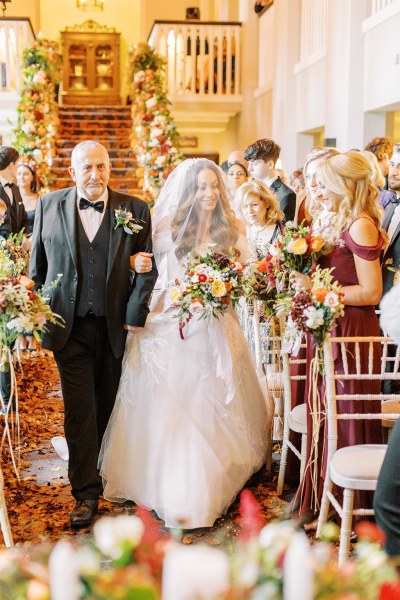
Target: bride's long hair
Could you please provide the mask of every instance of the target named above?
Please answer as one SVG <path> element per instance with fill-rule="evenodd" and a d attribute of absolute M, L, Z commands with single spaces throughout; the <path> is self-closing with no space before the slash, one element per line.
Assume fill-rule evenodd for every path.
<path fill-rule="evenodd" d="M 176 211 L 171 221 L 171 231 L 172 239 L 176 244 L 175 253 L 178 260 L 194 250 L 197 244 L 204 242 L 198 236 L 200 223 L 196 208 L 196 196 L 198 189 L 198 178 L 201 171 L 209 168 L 216 174 L 218 182 L 219 197 L 210 221 L 207 236 L 212 242 L 218 245 L 218 250 L 228 252 L 230 248 L 234 248 L 239 236 L 239 232 L 234 214 L 230 206 L 222 172 L 216 164 L 206 159 L 189 159 L 177 168 L 180 168 L 190 160 L 182 187 L 176 191 L 178 195 Z"/>

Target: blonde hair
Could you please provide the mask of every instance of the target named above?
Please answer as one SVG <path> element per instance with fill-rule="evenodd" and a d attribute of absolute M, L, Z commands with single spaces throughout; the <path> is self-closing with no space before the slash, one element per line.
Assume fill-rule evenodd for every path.
<path fill-rule="evenodd" d="M 371 181 L 371 168 L 368 160 L 357 151 L 349 151 L 324 160 L 318 168 L 318 176 L 331 191 L 343 197 L 339 207 L 337 225 L 338 231 L 342 232 L 350 226 L 362 212 L 367 213 L 374 223 L 377 229 L 384 236 L 380 227 L 381 213 L 378 207 L 377 199 L 379 194 L 377 188 Z"/>
<path fill-rule="evenodd" d="M 241 185 L 237 191 L 237 199 L 238 209 L 244 220 L 243 209 L 244 205 L 249 195 L 253 194 L 257 195 L 262 202 L 266 205 L 266 213 L 267 223 L 270 224 L 275 223 L 284 219 L 284 214 L 279 207 L 279 201 L 273 192 L 260 180 L 253 179 Z"/>
<path fill-rule="evenodd" d="M 381 189 L 385 187 L 385 179 L 379 166 L 378 160 L 375 154 L 368 150 L 360 151 L 360 154 L 365 157 L 368 161 L 370 165 L 371 173 L 371 179 L 373 183 Z"/>
<path fill-rule="evenodd" d="M 305 201 L 306 209 L 312 218 L 312 219 L 316 219 L 323 208 L 319 203 L 313 202 L 309 194 L 307 184 L 307 171 L 310 164 L 315 161 L 321 161 L 340 154 L 340 151 L 334 147 L 316 146 L 307 154 L 303 169 L 304 181 L 304 188 L 306 196 Z"/>

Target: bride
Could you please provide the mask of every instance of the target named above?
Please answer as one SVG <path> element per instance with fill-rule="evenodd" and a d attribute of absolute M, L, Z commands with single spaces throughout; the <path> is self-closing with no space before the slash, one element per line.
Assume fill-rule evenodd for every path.
<path fill-rule="evenodd" d="M 118 502 L 130 500 L 155 511 L 168 527 L 182 527 L 188 529 L 212 526 L 217 518 L 225 512 L 251 475 L 264 464 L 267 441 L 267 414 L 264 400 L 243 334 L 234 311 L 230 308 L 218 319 L 191 319 L 185 328 L 185 340 L 180 339 L 178 321 L 170 307 L 169 289 L 184 273 L 182 259 L 191 252 L 205 255 L 209 251 L 228 252 L 232 247 L 239 258 L 245 258 L 246 238 L 238 232 L 240 225 L 229 206 L 221 170 L 213 162 L 203 159 L 187 159 L 173 171 L 162 190 L 154 209 L 153 220 L 153 248 L 159 273 L 146 326 L 140 333 L 128 334 L 119 389 L 115 405 L 102 445 L 99 462 L 104 485 L 104 498 Z"/>

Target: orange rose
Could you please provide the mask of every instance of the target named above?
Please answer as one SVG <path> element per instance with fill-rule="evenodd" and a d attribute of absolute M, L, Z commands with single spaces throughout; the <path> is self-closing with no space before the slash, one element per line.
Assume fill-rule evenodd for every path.
<path fill-rule="evenodd" d="M 313 289 L 311 293 L 312 293 L 317 302 L 324 302 L 326 296 L 328 292 L 328 290 L 323 288 L 315 288 L 317 289 Z"/>
<path fill-rule="evenodd" d="M 267 261 L 264 259 L 260 261 L 256 261 L 255 264 L 258 272 L 262 273 L 266 273 L 267 271 Z"/>
<path fill-rule="evenodd" d="M 318 252 L 321 250 L 325 243 L 323 239 L 319 236 L 317 236 L 312 238 L 309 244 L 309 249 L 313 252 Z"/>
<path fill-rule="evenodd" d="M 225 282 L 226 291 L 229 292 L 232 288 L 232 286 L 230 282 Z"/>
<path fill-rule="evenodd" d="M 20 277 L 20 283 L 29 290 L 33 288 L 35 284 L 35 282 L 27 277 L 23 275 L 21 276 Z"/>

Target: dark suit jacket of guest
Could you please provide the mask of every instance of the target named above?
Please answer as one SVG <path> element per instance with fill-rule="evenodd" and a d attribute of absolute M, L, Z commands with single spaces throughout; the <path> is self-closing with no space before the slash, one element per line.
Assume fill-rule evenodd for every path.
<path fill-rule="evenodd" d="M 109 252 L 106 279 L 106 315 L 109 339 L 116 359 L 123 355 L 126 335 L 123 325 L 144 326 L 148 312 L 148 302 L 157 277 L 157 271 L 153 258 L 153 270 L 149 273 L 137 275 L 132 283 L 130 279 L 130 256 L 140 251 L 152 252 L 150 211 L 147 203 L 137 198 L 109 189 L 108 208 L 110 212 Z M 63 274 L 56 289 L 50 291 L 50 305 L 53 311 L 62 316 L 65 321 L 65 328 L 49 325 L 48 330 L 42 334 L 43 347 L 57 351 L 61 350 L 68 341 L 74 320 L 78 285 L 77 254 L 77 220 L 79 216 L 77 208 L 77 195 L 76 186 L 47 194 L 38 200 L 32 243 L 30 266 L 30 276 L 38 286 L 47 286 L 57 278 L 58 274 Z M 114 211 L 119 208 L 131 212 L 134 218 L 142 220 L 143 229 L 137 233 L 127 234 L 121 225 L 115 229 Z"/>
<path fill-rule="evenodd" d="M 280 209 L 285 215 L 285 221 L 294 221 L 296 209 L 296 195 L 294 191 L 282 182 L 282 180 L 278 177 L 272 184 L 270 187 L 275 193 L 279 201 Z"/>
<path fill-rule="evenodd" d="M 397 268 L 400 268 L 400 223 L 399 223 L 394 233 L 387 249 L 383 257 L 382 271 L 383 281 L 383 295 L 387 293 L 392 287 L 395 273 L 387 268 L 391 265 Z M 382 229 L 388 230 L 394 212 L 397 205 L 390 202 L 385 209 L 382 224 Z"/>
<path fill-rule="evenodd" d="M 29 234 L 29 220 L 17 185 L 13 183 L 12 188 L 14 201 L 16 205 L 14 212 L 13 210 L 14 218 L 12 218 L 12 210 L 9 196 L 2 185 L 0 183 L 0 198 L 7 204 L 7 210 L 4 221 L 0 226 L 0 236 L 6 238 L 11 234 L 19 233 L 24 228 L 25 234 Z"/>

